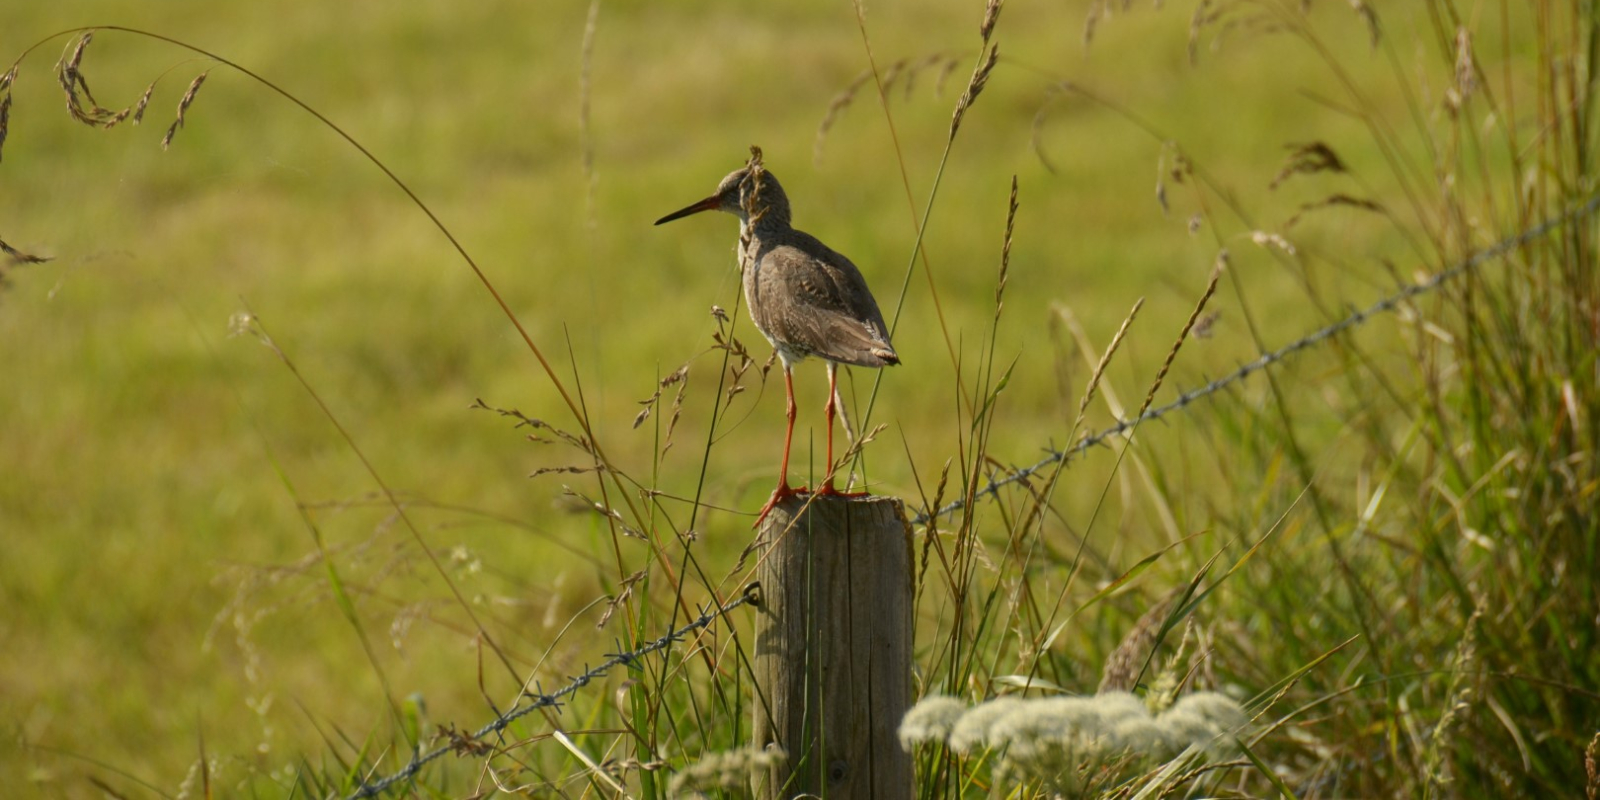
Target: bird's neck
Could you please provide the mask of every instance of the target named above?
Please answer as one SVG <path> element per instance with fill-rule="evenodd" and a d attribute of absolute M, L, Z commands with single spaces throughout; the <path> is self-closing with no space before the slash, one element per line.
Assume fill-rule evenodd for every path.
<path fill-rule="evenodd" d="M 741 235 L 769 236 L 791 229 L 791 218 L 787 207 L 780 204 L 768 205 L 765 211 L 754 216 L 740 215 Z"/>

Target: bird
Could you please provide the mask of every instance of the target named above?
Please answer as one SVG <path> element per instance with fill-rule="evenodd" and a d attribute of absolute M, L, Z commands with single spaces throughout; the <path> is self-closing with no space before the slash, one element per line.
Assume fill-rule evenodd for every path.
<path fill-rule="evenodd" d="M 881 311 L 857 266 L 813 236 L 793 228 L 789 200 L 777 178 L 763 166 L 759 148 L 752 148 L 753 155 L 747 165 L 724 176 L 713 194 L 655 221 L 657 226 L 705 211 L 722 211 L 740 219 L 738 254 L 745 300 L 754 325 L 774 347 L 781 361 L 785 381 L 787 426 L 777 488 L 757 516 L 756 527 L 784 499 L 809 492 L 806 487 L 790 487 L 787 477 L 796 413 L 792 373 L 794 365 L 813 355 L 826 361 L 830 390 L 824 413 L 827 423 L 827 476 L 817 495 L 840 495 L 833 482 L 833 431 L 837 399 L 837 371 L 840 364 L 878 368 L 900 364 Z"/>

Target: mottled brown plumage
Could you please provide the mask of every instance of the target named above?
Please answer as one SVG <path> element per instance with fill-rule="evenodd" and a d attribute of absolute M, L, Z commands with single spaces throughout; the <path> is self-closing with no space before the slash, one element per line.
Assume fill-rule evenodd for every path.
<path fill-rule="evenodd" d="M 834 493 L 832 436 L 837 394 L 837 365 L 842 364 L 877 368 L 900 363 L 882 315 L 858 268 L 848 259 L 814 237 L 792 227 L 789 201 L 775 177 L 758 165 L 737 170 L 724 178 L 713 195 L 658 220 L 657 225 L 707 210 L 719 210 L 739 216 L 741 224 L 738 250 L 746 302 L 755 326 L 772 343 L 782 360 L 786 384 L 788 428 L 778 487 L 758 517 L 758 523 L 779 500 L 807 490 L 788 486 L 787 471 L 795 417 L 791 367 L 810 355 L 826 359 L 831 383 L 826 407 L 828 475 L 819 493 Z"/>

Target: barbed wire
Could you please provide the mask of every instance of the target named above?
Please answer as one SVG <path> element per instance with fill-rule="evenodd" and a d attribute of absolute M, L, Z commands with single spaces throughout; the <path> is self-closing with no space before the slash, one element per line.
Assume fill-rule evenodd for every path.
<path fill-rule="evenodd" d="M 717 618 L 743 605 L 750 604 L 759 605 L 759 581 L 747 585 L 739 597 L 712 610 L 703 610 L 699 617 L 634 650 L 613 654 L 594 668 L 586 668 L 582 674 L 571 678 L 568 684 L 553 693 L 545 694 L 536 682 L 534 691 L 524 692 L 517 705 L 474 732 L 457 737 L 450 743 L 425 753 L 417 753 L 407 765 L 396 772 L 375 782 L 365 782 L 349 796 L 347 800 L 374 797 L 398 783 L 411 779 L 428 763 L 448 753 L 460 750 L 463 742 L 477 742 L 487 736 L 500 733 L 513 722 L 539 709 L 560 707 L 562 699 L 578 691 L 616 666 L 633 664 L 643 657 L 681 641 L 688 634 L 707 627 Z"/>
<path fill-rule="evenodd" d="M 1583 204 L 1514 236 L 1506 238 L 1421 282 L 1409 286 L 1361 310 L 1354 311 L 1342 319 L 1242 365 L 1232 373 L 1179 395 L 1177 399 L 1165 405 L 1153 408 L 1134 419 L 1122 420 L 1107 428 L 1084 438 L 1066 450 L 1047 449 L 1048 455 L 1033 465 L 1017 470 L 998 480 L 993 479 L 982 489 L 973 494 L 971 501 L 995 495 L 1005 486 L 1025 480 L 1043 468 L 1066 460 L 1146 421 L 1158 419 L 1224 389 L 1300 351 L 1325 341 L 1378 315 L 1392 311 L 1405 301 L 1434 290 L 1444 283 L 1481 265 L 1544 236 L 1555 229 L 1593 214 L 1600 208 L 1600 195 L 1595 195 Z M 912 525 L 924 524 L 934 517 L 947 515 L 968 506 L 970 500 L 958 499 L 932 513 L 925 508 L 911 521 Z"/>

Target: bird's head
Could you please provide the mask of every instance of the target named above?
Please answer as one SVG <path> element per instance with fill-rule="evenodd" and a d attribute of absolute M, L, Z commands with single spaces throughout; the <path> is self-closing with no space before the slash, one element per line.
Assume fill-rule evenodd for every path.
<path fill-rule="evenodd" d="M 716 210 L 734 214 L 747 224 L 753 216 L 764 222 L 789 224 L 789 208 L 786 195 L 774 175 L 763 169 L 752 175 L 750 168 L 745 167 L 728 174 L 719 184 L 714 194 L 663 217 L 654 224 L 659 225 L 704 211 Z"/>

